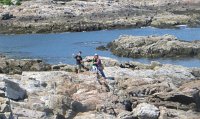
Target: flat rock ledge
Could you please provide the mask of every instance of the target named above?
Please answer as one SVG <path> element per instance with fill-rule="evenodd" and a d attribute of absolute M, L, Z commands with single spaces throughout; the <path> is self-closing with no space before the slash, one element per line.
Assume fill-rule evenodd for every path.
<path fill-rule="evenodd" d="M 184 41 L 179 39 L 174 36 L 170 35 L 156 36 L 128 36 L 124 35 L 122 36 L 121 36 L 117 39 L 109 43 L 107 46 L 113 54 L 123 57 L 130 57 L 134 58 L 143 57 L 153 58 L 168 57 L 172 57 L 176 58 L 181 57 L 196 57 L 200 58 L 200 41 L 194 41 L 188 42 L 190 41 Z"/>

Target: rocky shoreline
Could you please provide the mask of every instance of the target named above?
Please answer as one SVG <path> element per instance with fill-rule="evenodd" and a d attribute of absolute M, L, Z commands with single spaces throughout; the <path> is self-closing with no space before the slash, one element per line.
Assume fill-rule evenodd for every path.
<path fill-rule="evenodd" d="M 38 33 L 63 32 L 68 32 L 90 31 L 108 29 L 131 28 L 138 28 L 142 27 L 151 26 L 161 28 L 174 28 L 178 25 L 187 25 L 190 27 L 199 27 L 200 23 L 199 18 L 200 18 L 199 9 L 200 0 L 186 1 L 181 1 L 173 2 L 170 0 L 165 1 L 155 0 L 142 1 L 134 0 L 131 1 L 125 0 L 112 1 L 108 0 L 91 0 L 83 1 L 73 0 L 69 1 L 61 0 L 35 0 L 21 2 L 23 3 L 19 6 L 6 6 L 0 5 L 0 34 L 9 34 Z"/>
<path fill-rule="evenodd" d="M 117 39 L 109 43 L 108 43 L 107 47 L 103 46 L 98 47 L 97 49 L 102 50 L 106 50 L 110 49 L 111 52 L 116 55 L 123 57 L 130 57 L 134 58 L 143 57 L 154 58 L 158 58 L 165 57 L 163 58 L 170 57 L 178 58 L 181 57 L 195 57 L 200 58 L 200 41 L 194 41 L 188 42 L 190 41 L 185 41 L 178 39 L 174 36 L 170 35 L 156 36 L 129 36 L 123 35 L 125 36 L 121 36 Z"/>
<path fill-rule="evenodd" d="M 5 61 L 8 68 L 10 69 L 9 72 L 3 72 L 4 63 L 0 64 L 1 69 L 0 80 L 0 101 L 1 105 L 0 110 L 0 119 L 8 119 L 11 114 L 14 118 L 26 119 L 24 118 L 35 119 L 91 119 L 142 119 L 170 119 L 174 118 L 189 119 L 199 119 L 200 115 L 200 68 L 190 68 L 174 65 L 166 64 L 162 64 L 153 61 L 151 64 L 144 64 L 136 62 L 132 62 L 120 63 L 119 61 L 109 58 L 102 57 L 103 64 L 105 65 L 104 71 L 108 79 L 106 80 L 108 85 L 109 91 L 105 86 L 98 83 L 96 79 L 96 75 L 91 72 L 87 71 L 77 74 L 73 70 L 74 66 L 62 64 L 56 65 L 49 65 L 44 63 L 40 60 L 13 60 L 2 57 L 1 62 Z M 18 67 L 27 67 L 20 72 L 15 72 L 15 69 L 19 70 Z M 89 66 L 87 62 L 84 65 Z M 9 101 L 7 97 L 11 98 Z"/>

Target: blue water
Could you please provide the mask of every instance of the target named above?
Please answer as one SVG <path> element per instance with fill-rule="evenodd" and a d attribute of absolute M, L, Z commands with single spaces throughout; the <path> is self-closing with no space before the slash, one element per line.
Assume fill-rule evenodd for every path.
<path fill-rule="evenodd" d="M 141 36 L 152 35 L 160 35 L 169 34 L 174 35 L 180 39 L 189 41 L 196 40 L 200 40 L 200 28 L 188 28 L 184 27 L 179 29 L 160 29 L 149 27 L 145 28 L 137 29 L 113 30 L 109 30 L 89 32 L 78 32 L 68 33 L 46 34 L 34 34 L 12 35 L 0 35 L 0 53 L 6 54 L 8 56 L 12 58 L 36 58 L 42 59 L 49 63 L 54 64 L 63 63 L 74 64 L 75 62 L 73 58 L 72 54 L 76 54 L 79 50 L 82 51 L 84 56 L 92 55 L 96 53 L 102 56 L 105 56 L 115 58 L 121 61 L 138 61 L 144 63 L 149 63 L 152 61 L 159 61 L 163 63 L 167 63 L 181 65 L 189 67 L 200 67 L 200 59 L 191 58 L 173 59 L 161 59 L 163 58 L 156 59 L 140 58 L 136 59 L 128 58 L 121 58 L 113 55 L 108 51 L 98 51 L 94 49 L 99 45 L 103 45 L 117 38 L 121 35 L 137 35 Z"/>

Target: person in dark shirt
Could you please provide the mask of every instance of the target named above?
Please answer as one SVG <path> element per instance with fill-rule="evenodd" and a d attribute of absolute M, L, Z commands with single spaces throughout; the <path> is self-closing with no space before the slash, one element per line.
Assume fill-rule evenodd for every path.
<path fill-rule="evenodd" d="M 76 64 L 77 68 L 76 66 L 77 70 L 77 73 L 80 73 L 81 71 L 82 66 L 84 69 L 83 63 L 82 65 L 83 61 L 81 60 L 83 60 L 81 55 L 82 53 L 80 50 L 77 55 L 74 57 L 76 60 Z"/>
<path fill-rule="evenodd" d="M 103 66 L 101 60 L 98 55 L 98 54 L 95 53 L 93 60 L 93 66 L 95 66 L 97 70 L 97 74 L 101 74 L 101 75 L 105 80 L 106 78 L 106 77 L 103 71 Z"/>
<path fill-rule="evenodd" d="M 107 92 L 111 91 L 110 90 L 110 89 L 106 80 L 106 77 L 103 70 L 104 69 L 100 58 L 99 58 L 98 54 L 95 53 L 93 60 L 93 67 L 96 67 L 94 69 L 96 70 L 97 78 L 97 80 L 100 84 L 105 86 Z M 101 75 L 103 78 L 104 79 L 100 81 L 99 78 L 101 79 L 99 76 Z"/>

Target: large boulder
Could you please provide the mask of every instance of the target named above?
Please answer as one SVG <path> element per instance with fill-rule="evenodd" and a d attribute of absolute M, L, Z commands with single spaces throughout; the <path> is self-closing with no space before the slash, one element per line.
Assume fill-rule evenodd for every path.
<path fill-rule="evenodd" d="M 51 70 L 51 66 L 50 65 L 45 63 L 41 60 L 35 59 L 26 59 L 18 60 L 14 59 L 0 58 L 0 73 L 13 74 L 21 74 L 23 70 L 24 71 L 47 71 Z"/>
<path fill-rule="evenodd" d="M 134 117 L 138 117 L 140 119 L 158 119 L 159 115 L 159 113 L 160 113 L 158 108 L 153 105 L 145 103 L 142 103 L 138 105 L 137 106 L 134 110 L 133 108 L 133 113 Z"/>
<path fill-rule="evenodd" d="M 188 83 L 183 84 L 180 88 L 179 88 L 181 92 L 182 92 L 187 96 L 192 97 L 193 103 L 195 103 L 195 109 L 192 110 L 195 110 L 200 111 L 200 80 L 194 80 L 196 81 L 192 81 Z"/>
<path fill-rule="evenodd" d="M 108 46 L 113 54 L 124 57 L 134 57 L 132 58 L 139 57 L 183 57 L 200 56 L 200 41 L 196 41 L 188 42 L 180 40 L 179 41 L 176 37 L 169 35 L 164 35 L 162 36 L 120 36 L 119 38 L 108 44 Z"/>
<path fill-rule="evenodd" d="M 200 77 L 200 68 L 192 68 L 192 74 L 196 77 Z"/>
<path fill-rule="evenodd" d="M 25 60 L 21 60 L 19 61 L 20 65 L 21 66 L 23 71 L 46 71 L 51 70 L 51 66 L 50 65 L 45 63 L 41 60 L 35 59 L 31 60 L 33 59 L 23 59 Z"/>
<path fill-rule="evenodd" d="M 186 110 L 184 111 L 193 110 L 197 110 L 198 107 L 199 109 L 199 104 L 200 100 L 199 96 L 199 92 L 194 92 L 190 94 L 184 93 L 186 94 L 184 94 L 180 92 L 172 92 L 165 94 L 166 93 L 155 94 L 155 97 L 153 98 L 156 98 L 155 101 L 152 97 L 151 102 L 155 105 L 160 106 L 164 106 L 168 108 L 175 109 Z"/>
<path fill-rule="evenodd" d="M 71 99 L 69 97 L 62 95 L 52 95 L 49 97 L 49 101 L 48 106 L 50 109 L 53 109 L 53 113 L 56 114 L 65 115 L 67 111 L 71 108 Z"/>
<path fill-rule="evenodd" d="M 19 100 L 23 100 L 27 97 L 26 90 L 25 90 L 19 86 L 19 84 L 6 79 L 4 79 L 6 87 L 6 91 L 5 89 L 6 93 L 6 95 L 9 99 L 16 100 L 16 101 Z"/>

